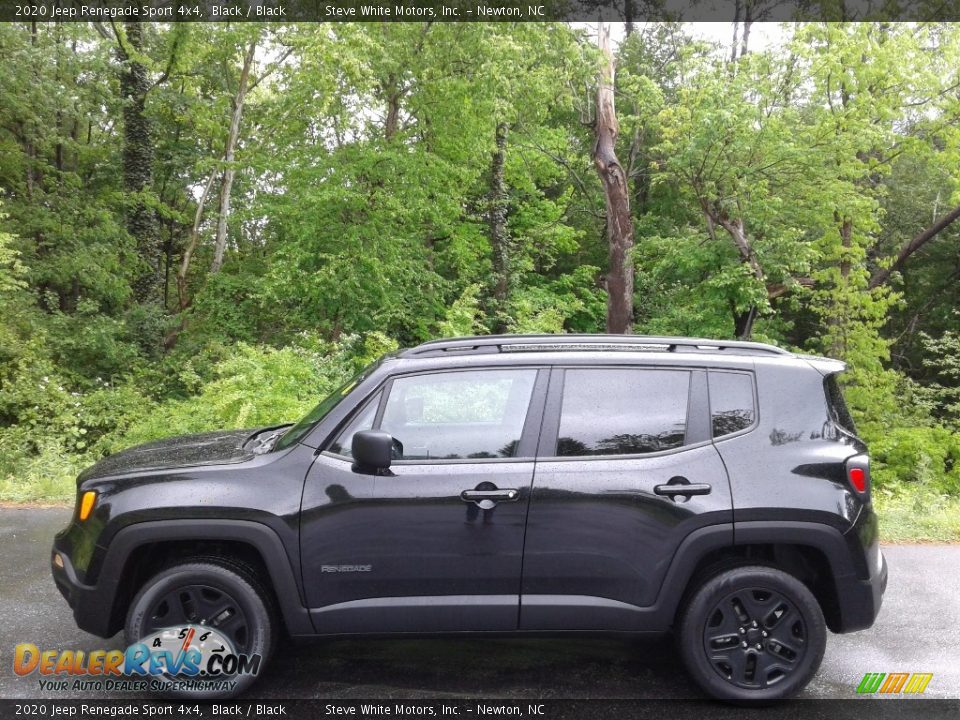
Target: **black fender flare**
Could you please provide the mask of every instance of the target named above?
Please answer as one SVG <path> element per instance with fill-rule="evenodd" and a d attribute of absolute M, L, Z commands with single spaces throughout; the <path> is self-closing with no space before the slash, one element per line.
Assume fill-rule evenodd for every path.
<path fill-rule="evenodd" d="M 762 544 L 779 544 L 807 546 L 820 550 L 829 564 L 834 578 L 844 578 L 848 576 L 856 576 L 857 572 L 853 557 L 843 534 L 836 528 L 825 523 L 798 521 L 749 521 L 735 523 L 735 545 Z"/>
<path fill-rule="evenodd" d="M 837 590 L 856 580 L 855 566 L 845 539 L 839 530 L 823 523 L 797 521 L 748 521 L 707 526 L 691 532 L 680 544 L 664 578 L 663 584 L 652 609 L 658 625 L 665 628 L 670 626 L 701 560 L 713 551 L 747 545 L 785 545 L 808 546 L 821 552 L 829 564 Z"/>
<path fill-rule="evenodd" d="M 118 531 L 111 540 L 102 564 L 95 593 L 112 606 L 118 592 L 122 570 L 135 550 L 146 545 L 174 541 L 217 540 L 239 542 L 249 545 L 259 553 L 270 576 L 270 581 L 287 630 L 293 636 L 314 634 L 313 626 L 303 600 L 299 572 L 294 568 L 278 534 L 271 528 L 263 523 L 247 520 L 213 519 L 185 519 L 148 521 L 131 524 Z"/>

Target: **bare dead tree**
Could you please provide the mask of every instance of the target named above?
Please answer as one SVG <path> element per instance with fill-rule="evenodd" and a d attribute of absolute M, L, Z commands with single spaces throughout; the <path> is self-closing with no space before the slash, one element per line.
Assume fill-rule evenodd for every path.
<path fill-rule="evenodd" d="M 235 164 L 235 155 L 246 96 L 249 89 L 249 79 L 257 45 L 257 37 L 249 43 L 244 57 L 236 93 L 232 99 L 232 112 L 224 154 L 224 169 L 219 198 L 219 209 L 213 262 L 211 266 L 211 273 L 218 273 L 222 266 L 226 246 L 228 221 L 231 209 L 231 193 L 236 171 Z"/>
<path fill-rule="evenodd" d="M 608 254 L 607 295 L 607 333 L 628 333 L 632 332 L 634 273 L 630 252 L 634 244 L 632 219 L 630 208 L 628 178 L 616 155 L 616 142 L 619 132 L 614 100 L 615 64 L 610 45 L 610 29 L 608 24 L 600 23 L 598 30 L 598 45 L 603 58 L 596 97 L 595 142 L 593 150 L 593 161 L 604 189 L 606 203 Z"/>
<path fill-rule="evenodd" d="M 216 172 L 211 172 L 198 199 L 189 241 L 184 251 L 177 277 L 178 307 L 181 312 L 189 306 L 190 300 L 187 290 L 187 281 L 191 260 L 199 241 L 201 224 L 206 203 L 216 176 Z"/>

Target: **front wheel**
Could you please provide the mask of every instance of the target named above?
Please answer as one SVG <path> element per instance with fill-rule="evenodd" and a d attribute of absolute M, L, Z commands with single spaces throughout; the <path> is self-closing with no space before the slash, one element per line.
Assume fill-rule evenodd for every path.
<path fill-rule="evenodd" d="M 270 596 L 262 587 L 255 574 L 245 566 L 212 558 L 176 564 L 158 573 L 148 580 L 138 592 L 129 609 L 125 629 L 127 644 L 145 643 L 151 651 L 171 650 L 170 658 L 175 663 L 190 647 L 200 652 L 199 673 L 192 675 L 165 673 L 160 678 L 169 684 L 168 695 L 199 700 L 235 696 L 250 687 L 268 660 L 276 640 L 277 626 Z"/>
<path fill-rule="evenodd" d="M 826 646 L 826 628 L 822 612 L 814 596 L 806 586 L 791 575 L 768 567 L 750 566 L 730 569 L 711 578 L 693 593 L 683 610 L 678 629 L 679 651 L 689 672 L 702 689 L 714 698 L 738 701 L 770 701 L 791 697 L 805 687 L 819 667 Z"/>

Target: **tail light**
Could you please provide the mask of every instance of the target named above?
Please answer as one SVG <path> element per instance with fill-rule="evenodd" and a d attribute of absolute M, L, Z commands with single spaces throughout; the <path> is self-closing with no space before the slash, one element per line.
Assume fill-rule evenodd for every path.
<path fill-rule="evenodd" d="M 846 462 L 846 471 L 848 482 L 855 492 L 861 495 L 868 495 L 870 488 L 870 469 L 869 456 L 865 454 L 861 454 L 849 458 Z"/>

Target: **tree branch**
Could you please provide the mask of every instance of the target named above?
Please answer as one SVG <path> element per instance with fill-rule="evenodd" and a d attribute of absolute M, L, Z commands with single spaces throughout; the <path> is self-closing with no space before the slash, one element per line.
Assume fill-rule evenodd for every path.
<path fill-rule="evenodd" d="M 902 247 L 893 263 L 888 267 L 879 269 L 870 277 L 869 288 L 873 289 L 886 283 L 895 271 L 899 270 L 909 258 L 942 231 L 960 218 L 960 204 L 954 209 L 942 216 L 933 224 L 915 236 Z"/>

